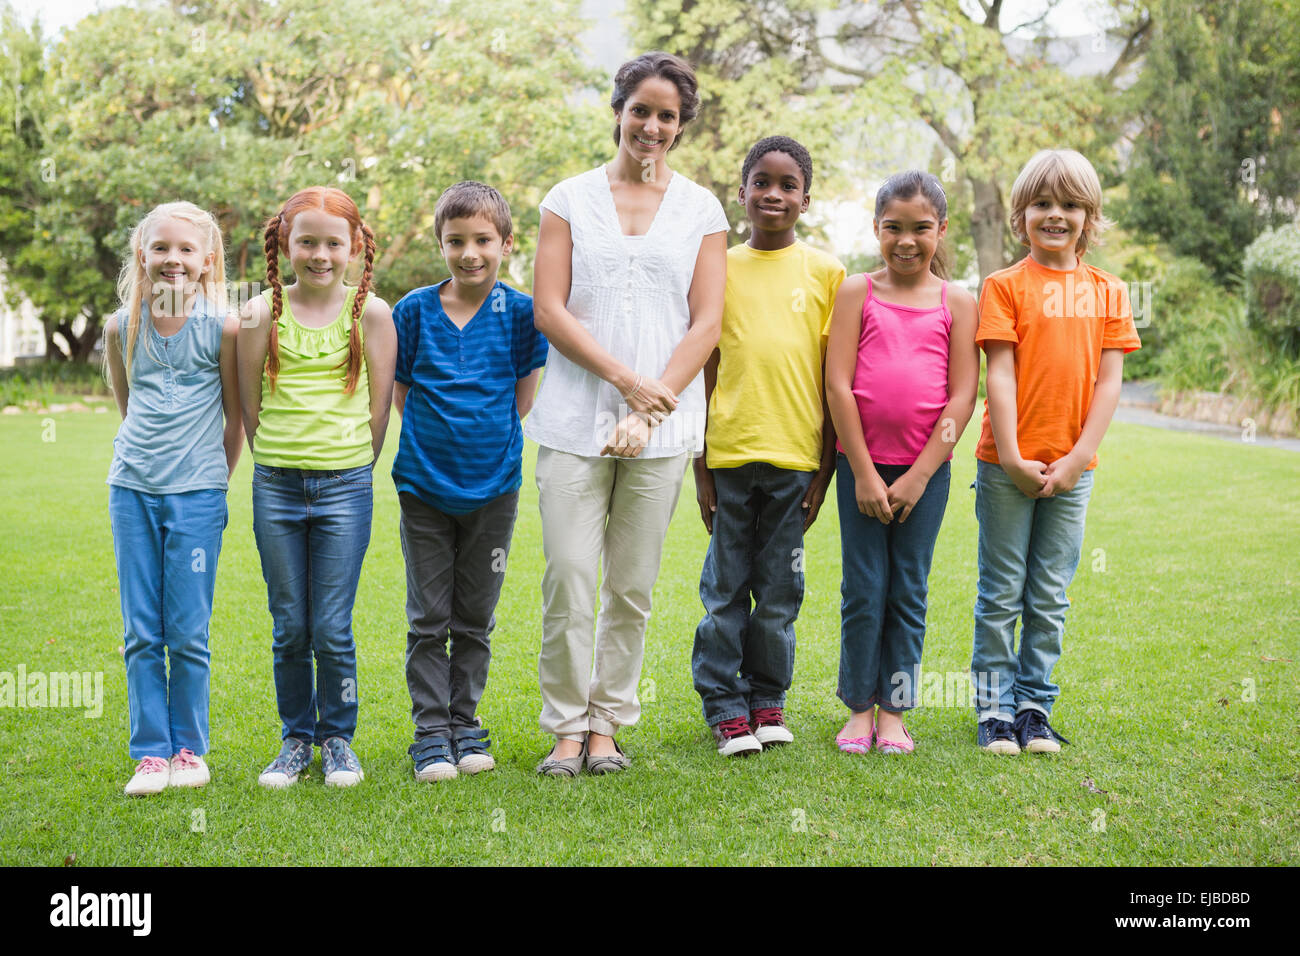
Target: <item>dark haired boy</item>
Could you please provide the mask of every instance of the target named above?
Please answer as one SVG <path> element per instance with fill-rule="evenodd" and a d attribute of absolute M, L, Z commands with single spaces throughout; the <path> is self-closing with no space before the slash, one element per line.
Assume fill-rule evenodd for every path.
<path fill-rule="evenodd" d="M 437 201 L 434 229 L 451 278 L 406 294 L 393 308 L 398 350 L 394 401 L 403 423 L 393 472 L 401 509 L 401 541 L 406 567 L 408 624 L 406 668 L 416 739 L 410 748 L 417 779 L 431 781 L 494 768 L 488 732 L 475 715 L 490 664 L 490 638 L 515 521 L 522 476 L 522 419 L 531 409 L 547 351 L 546 339 L 534 328 L 532 298 L 497 281 L 499 266 L 513 245 L 512 221 L 508 204 L 496 190 L 477 182 L 461 182 L 447 189 Z"/>
<path fill-rule="evenodd" d="M 704 370 L 708 403 L 705 452 L 694 464 L 700 514 L 712 537 L 701 574 L 700 593 L 706 614 L 696 630 L 692 659 L 693 679 L 720 755 L 742 755 L 794 739 L 784 720 L 784 699 L 792 681 L 795 643 L 794 625 L 803 597 L 803 534 L 816 518 L 834 468 L 834 437 L 825 406 L 823 368 L 827 325 L 845 268 L 833 257 L 796 239 L 793 227 L 810 202 L 812 162 L 806 149 L 791 138 L 776 135 L 759 141 L 745 158 L 739 195 L 751 227 L 749 242 L 729 249 L 725 302 L 720 343 Z"/>

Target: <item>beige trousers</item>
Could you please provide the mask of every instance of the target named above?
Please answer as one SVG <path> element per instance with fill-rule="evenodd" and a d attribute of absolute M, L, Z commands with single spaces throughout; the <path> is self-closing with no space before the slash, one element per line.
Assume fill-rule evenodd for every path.
<path fill-rule="evenodd" d="M 645 632 L 651 609 L 651 593 L 659 571 L 665 537 L 683 482 L 687 455 L 642 460 L 576 456 L 541 446 L 536 467 L 546 567 L 542 579 L 543 637 L 539 668 L 542 701 L 541 727 L 559 738 L 582 740 L 589 731 L 612 736 L 620 727 L 634 725 L 641 714 L 637 691 L 642 668 Z M 599 622 L 595 613 L 597 576 L 603 562 Z"/>

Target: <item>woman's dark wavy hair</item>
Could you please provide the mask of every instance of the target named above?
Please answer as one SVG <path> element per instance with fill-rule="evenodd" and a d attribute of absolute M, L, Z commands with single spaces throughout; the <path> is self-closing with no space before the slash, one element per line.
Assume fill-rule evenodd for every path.
<path fill-rule="evenodd" d="M 660 77 L 674 83 L 680 96 L 679 121 L 683 128 L 697 115 L 699 106 L 698 83 L 693 69 L 688 62 L 672 54 L 657 51 L 643 54 L 623 64 L 615 74 L 610 104 L 615 111 L 621 113 L 628 99 L 643 81 L 651 77 Z M 613 132 L 614 143 L 620 143 L 620 126 L 616 122 Z M 681 130 L 668 149 L 674 149 L 681 140 Z"/>

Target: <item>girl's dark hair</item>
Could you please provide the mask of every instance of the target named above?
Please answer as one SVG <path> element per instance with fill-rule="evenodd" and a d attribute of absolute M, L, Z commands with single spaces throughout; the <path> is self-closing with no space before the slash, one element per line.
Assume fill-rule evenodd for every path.
<path fill-rule="evenodd" d="M 916 170 L 909 170 L 891 175 L 876 192 L 874 218 L 879 221 L 888 205 L 895 200 L 909 200 L 920 194 L 926 199 L 933 209 L 940 224 L 949 217 L 946 195 L 938 178 L 927 172 Z M 931 272 L 945 281 L 950 277 L 950 263 L 945 241 L 940 239 L 930 265 Z"/>
<path fill-rule="evenodd" d="M 698 85 L 693 68 L 684 60 L 672 54 L 657 51 L 641 55 L 623 64 L 615 74 L 610 104 L 616 112 L 621 113 L 628 99 L 643 81 L 651 77 L 660 77 L 676 85 L 680 99 L 679 120 L 682 128 L 697 116 L 699 106 Z M 616 122 L 613 132 L 614 143 L 620 143 L 620 125 Z M 669 149 L 674 149 L 679 144 L 682 135 L 680 129 Z"/>

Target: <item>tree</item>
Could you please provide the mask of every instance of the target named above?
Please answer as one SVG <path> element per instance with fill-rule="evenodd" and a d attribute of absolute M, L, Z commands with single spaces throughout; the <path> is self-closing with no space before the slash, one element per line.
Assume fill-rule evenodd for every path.
<path fill-rule="evenodd" d="M 1220 283 L 1241 273 L 1241 253 L 1261 231 L 1294 217 L 1300 192 L 1300 22 L 1293 2 L 1257 0 L 1245 5 L 1227 0 L 1202 0 L 1192 3 L 1157 0 L 1158 23 L 1142 75 L 1128 97 L 1141 121 L 1127 175 L 1129 198 L 1121 207 L 1124 220 L 1148 235 L 1165 240 L 1176 254 L 1193 256 L 1207 265 Z"/>
<path fill-rule="evenodd" d="M 232 278 L 256 280 L 263 275 L 262 224 L 291 193 L 307 185 L 336 185 L 352 194 L 377 236 L 376 289 L 390 299 L 446 276 L 430 229 L 434 202 L 442 189 L 461 178 L 485 179 L 511 200 L 520 239 L 535 231 L 537 202 L 552 183 L 595 163 L 605 132 L 596 107 L 579 99 L 595 79 L 570 42 L 581 29 L 575 0 L 538 7 L 523 0 L 465 9 L 440 0 L 279 0 L 176 0 L 166 7 L 116 7 L 85 18 L 42 54 L 39 35 L 23 33 L 12 16 L 3 21 L 4 75 L 31 75 L 19 107 L 0 96 L 23 119 L 0 135 L 21 138 L 0 195 L 0 254 L 9 264 L 9 282 L 40 308 L 56 356 L 54 332 L 62 333 L 69 358 L 84 359 L 96 340 L 101 316 L 115 306 L 114 284 L 131 227 L 155 203 L 184 198 L 212 211 L 224 228 Z M 527 240 L 514 260 L 516 282 L 527 285 Z M 70 332 L 77 317 L 87 326 L 79 337 Z"/>
<path fill-rule="evenodd" d="M 907 120 L 923 123 L 952 160 L 950 171 L 969 191 L 970 225 L 981 278 L 1007 264 L 1014 246 L 1007 225 L 1006 189 L 1029 154 L 1040 148 L 1065 145 L 1103 155 L 1119 126 L 1110 109 L 1118 83 L 1145 49 L 1151 21 L 1142 8 L 1118 1 L 1111 9 L 1117 27 L 1098 35 L 1107 51 L 1107 68 L 1098 75 L 1074 76 L 1060 65 L 1078 51 L 1039 33 L 1045 14 L 1026 23 L 1005 23 L 1002 0 L 980 0 L 977 13 L 956 0 L 905 0 L 884 4 L 839 5 L 832 0 L 632 0 L 629 6 L 638 45 L 663 48 L 686 57 L 722 88 L 709 95 L 728 115 L 717 123 L 741 125 L 731 111 L 760 113 L 772 132 L 798 115 L 788 108 L 813 96 L 818 105 L 808 116 L 830 131 L 831 152 L 837 163 L 851 159 L 847 151 L 836 155 L 835 144 L 850 144 L 877 165 L 886 160 L 890 170 L 925 164 L 930 148 L 916 148 L 905 158 L 890 155 L 887 147 L 906 135 Z M 762 98 L 743 94 L 751 73 L 760 67 L 765 78 Z"/>

